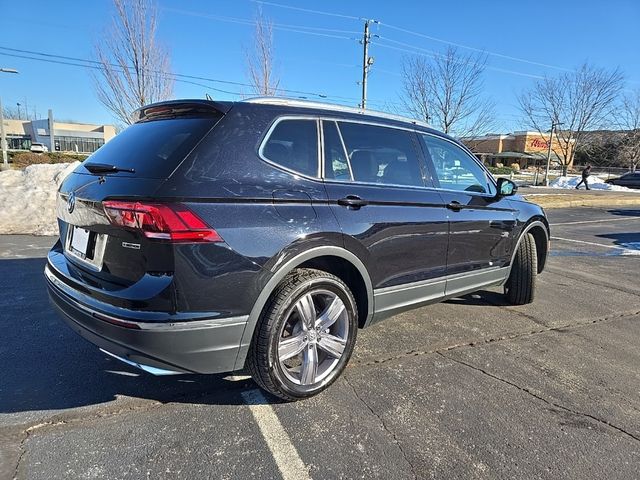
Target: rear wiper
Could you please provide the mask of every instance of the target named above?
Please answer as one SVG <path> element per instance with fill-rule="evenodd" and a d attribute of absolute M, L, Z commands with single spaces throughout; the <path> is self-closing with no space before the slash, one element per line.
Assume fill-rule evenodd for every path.
<path fill-rule="evenodd" d="M 135 173 L 135 169 L 131 168 L 122 168 L 115 165 L 96 163 L 90 163 L 83 166 L 92 173 L 113 173 L 122 172 Z"/>

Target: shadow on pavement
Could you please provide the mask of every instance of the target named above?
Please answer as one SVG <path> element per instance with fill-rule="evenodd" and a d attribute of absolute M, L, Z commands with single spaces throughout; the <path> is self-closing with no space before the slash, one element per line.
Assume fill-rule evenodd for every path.
<path fill-rule="evenodd" d="M 631 250 L 640 250 L 640 232 L 626 232 L 624 233 L 612 233 L 600 234 L 596 235 L 597 237 L 610 239 L 613 240 L 615 245 Z"/>
<path fill-rule="evenodd" d="M 450 299 L 443 303 L 466 305 L 471 306 L 511 306 L 502 293 L 498 292 L 482 290 L 477 292 Z"/>
<path fill-rule="evenodd" d="M 48 299 L 43 274 L 45 258 L 0 260 L 0 327 L 2 338 L 0 342 L 0 413 L 66 409 L 100 404 L 111 401 L 122 395 L 165 402 L 174 402 L 231 405 L 245 403 L 241 395 L 243 391 L 256 387 L 252 380 L 233 381 L 223 379 L 228 375 L 183 375 L 156 377 L 128 366 L 108 356 L 73 332 L 58 316 Z M 265 396 L 269 403 L 279 402 L 275 397 Z"/>
<path fill-rule="evenodd" d="M 610 209 L 612 210 L 607 210 L 608 213 L 615 215 L 623 216 L 640 217 L 640 209 Z"/>

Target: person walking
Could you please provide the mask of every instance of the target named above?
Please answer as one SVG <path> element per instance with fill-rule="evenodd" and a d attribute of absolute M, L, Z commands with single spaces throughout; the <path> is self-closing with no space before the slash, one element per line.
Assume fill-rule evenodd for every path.
<path fill-rule="evenodd" d="M 580 185 L 584 183 L 586 190 L 590 190 L 588 182 L 588 178 L 590 174 L 591 169 L 591 165 L 588 164 L 582 171 L 582 180 L 577 184 L 575 188 L 579 189 Z"/>

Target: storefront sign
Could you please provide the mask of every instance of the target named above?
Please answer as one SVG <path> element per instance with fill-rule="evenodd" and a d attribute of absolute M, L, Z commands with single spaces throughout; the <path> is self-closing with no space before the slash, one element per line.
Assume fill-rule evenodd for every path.
<path fill-rule="evenodd" d="M 549 142 L 544 140 L 540 138 L 535 138 L 530 141 L 530 147 L 532 148 L 547 149 L 549 146 Z"/>

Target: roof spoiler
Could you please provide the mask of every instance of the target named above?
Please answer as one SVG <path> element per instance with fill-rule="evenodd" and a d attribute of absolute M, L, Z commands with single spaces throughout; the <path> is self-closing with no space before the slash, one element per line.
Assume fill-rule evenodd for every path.
<path fill-rule="evenodd" d="M 178 116 L 202 115 L 221 114 L 226 114 L 233 107 L 233 102 L 215 101 L 193 99 L 195 100 L 177 100 L 160 102 L 144 106 L 140 108 L 133 113 L 133 118 L 135 123 L 160 118 L 172 118 Z"/>

